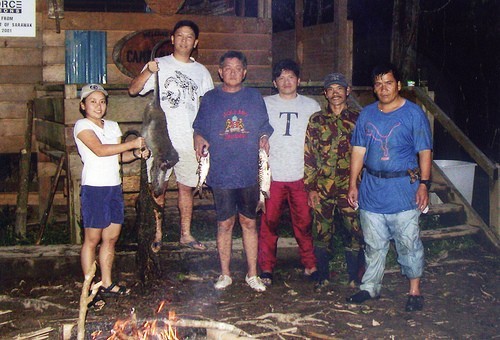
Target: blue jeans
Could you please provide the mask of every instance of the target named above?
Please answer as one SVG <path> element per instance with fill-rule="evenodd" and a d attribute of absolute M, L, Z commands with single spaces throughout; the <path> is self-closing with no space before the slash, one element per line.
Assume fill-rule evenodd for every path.
<path fill-rule="evenodd" d="M 401 273 L 409 279 L 418 278 L 422 276 L 424 264 L 424 249 L 419 234 L 418 219 L 420 215 L 420 210 L 410 210 L 392 214 L 383 214 L 375 213 L 364 210 L 360 210 L 360 220 L 366 245 L 365 253 L 366 265 L 366 271 L 363 277 L 360 289 L 368 291 L 373 298 L 380 295 L 385 266 L 386 256 L 389 249 L 390 240 L 394 239 L 398 256 L 398 262 L 401 267 Z"/>

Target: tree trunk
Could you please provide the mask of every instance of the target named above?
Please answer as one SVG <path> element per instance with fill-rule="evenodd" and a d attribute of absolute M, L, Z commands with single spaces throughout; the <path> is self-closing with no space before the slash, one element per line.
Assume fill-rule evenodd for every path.
<path fill-rule="evenodd" d="M 416 80 L 417 75 L 416 68 L 416 60 L 417 40 L 420 5 L 420 0 L 394 0 L 392 33 L 391 46 L 391 60 L 396 66 L 400 72 L 402 80 L 405 86 L 407 80 Z"/>

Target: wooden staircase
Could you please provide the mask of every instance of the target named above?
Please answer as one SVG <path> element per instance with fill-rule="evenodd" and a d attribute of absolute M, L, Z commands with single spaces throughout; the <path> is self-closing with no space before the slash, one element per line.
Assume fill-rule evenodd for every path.
<path fill-rule="evenodd" d="M 421 222 L 421 237 L 424 241 L 444 239 L 474 235 L 480 235 L 484 232 L 489 239 L 496 239 L 495 235 L 491 234 L 491 230 L 478 214 L 438 166 L 433 161 L 432 170 L 432 184 L 430 188 L 430 195 L 435 194 L 442 203 L 430 203 L 428 216 L 438 216 L 440 228 L 433 228 Z"/>

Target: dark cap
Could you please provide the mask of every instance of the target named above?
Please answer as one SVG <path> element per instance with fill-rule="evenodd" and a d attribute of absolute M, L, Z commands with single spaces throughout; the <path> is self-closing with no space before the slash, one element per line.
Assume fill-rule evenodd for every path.
<path fill-rule="evenodd" d="M 337 84 L 342 86 L 346 88 L 349 86 L 345 76 L 343 74 L 339 73 L 330 73 L 325 77 L 324 82 L 324 89 L 328 88 L 329 87 L 334 84 Z"/>

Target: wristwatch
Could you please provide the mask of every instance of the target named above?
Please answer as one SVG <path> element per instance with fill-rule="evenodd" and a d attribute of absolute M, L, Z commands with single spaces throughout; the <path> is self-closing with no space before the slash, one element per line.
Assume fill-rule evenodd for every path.
<path fill-rule="evenodd" d="M 420 180 L 420 184 L 424 184 L 426 186 L 427 190 L 429 190 L 431 185 L 431 180 Z"/>

